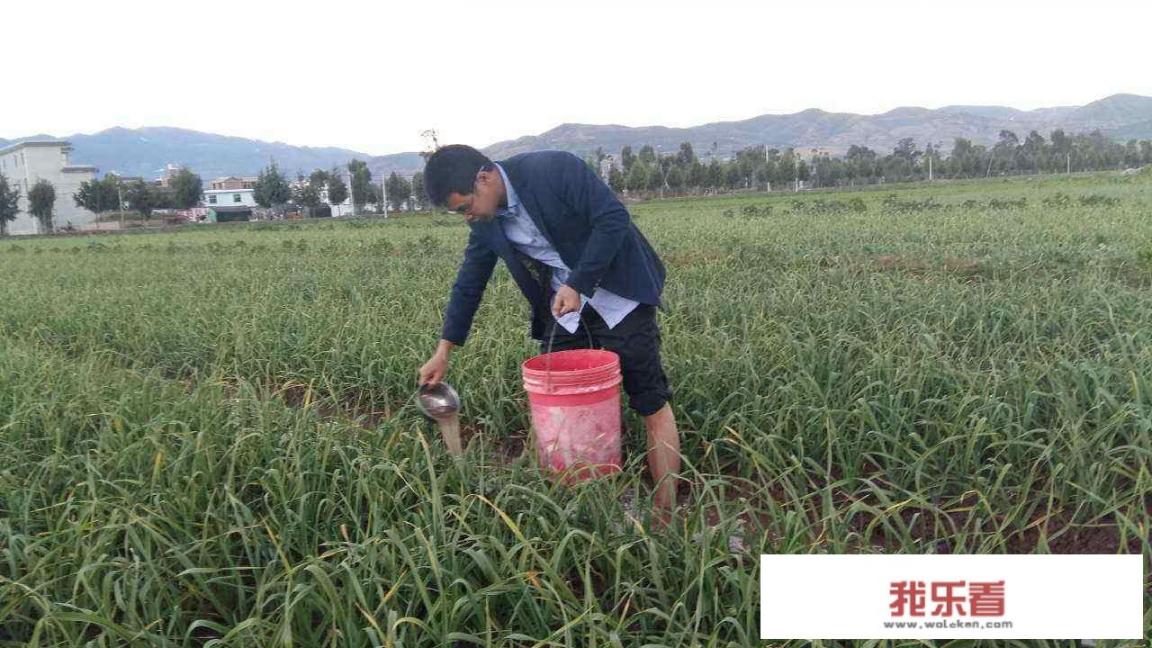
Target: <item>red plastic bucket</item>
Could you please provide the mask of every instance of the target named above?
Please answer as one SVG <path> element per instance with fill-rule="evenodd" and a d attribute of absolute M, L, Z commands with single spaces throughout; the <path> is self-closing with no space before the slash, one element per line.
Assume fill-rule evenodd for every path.
<path fill-rule="evenodd" d="M 528 394 L 538 459 L 542 468 L 558 474 L 566 482 L 580 481 L 618 472 L 621 468 L 620 364 L 617 354 L 606 350 L 579 349 L 541 354 L 522 363 L 524 387 Z"/>

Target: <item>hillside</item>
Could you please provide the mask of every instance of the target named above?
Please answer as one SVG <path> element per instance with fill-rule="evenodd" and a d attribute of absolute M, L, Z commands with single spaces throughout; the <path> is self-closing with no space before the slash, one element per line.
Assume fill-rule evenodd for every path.
<path fill-rule="evenodd" d="M 1022 139 L 1033 128 L 1046 136 L 1055 127 L 1071 133 L 1099 130 L 1118 140 L 1152 138 L 1152 97 L 1118 94 L 1081 106 L 1050 107 L 1027 111 L 1001 106 L 952 105 L 937 109 L 901 107 L 876 115 L 833 113 L 815 109 L 785 115 L 767 114 L 744 120 L 710 123 L 688 128 L 613 125 L 563 124 L 541 134 L 497 142 L 483 150 L 496 160 L 530 150 L 561 149 L 586 157 L 598 149 L 615 154 L 628 144 L 636 149 L 648 143 L 664 153 L 674 152 L 683 141 L 691 142 L 698 155 L 727 157 L 739 149 L 759 144 L 778 148 L 819 149 L 840 154 L 853 144 L 867 146 L 883 153 L 891 150 L 901 138 L 911 138 L 919 144 L 937 143 L 947 150 L 956 136 L 987 144 L 995 142 L 1001 130 L 1013 130 Z M 73 161 L 126 175 L 157 177 L 167 163 L 186 165 L 206 178 L 228 175 L 254 175 L 274 158 L 287 175 L 341 165 L 354 158 L 367 160 L 375 178 L 396 171 L 407 176 L 421 169 L 424 161 L 416 151 L 376 156 L 342 148 L 297 146 L 167 127 L 153 127 L 136 129 L 113 128 L 96 133 L 65 136 L 74 146 Z M 53 135 L 40 135 L 0 141 L 0 147 L 26 139 L 49 138 Z"/>
<path fill-rule="evenodd" d="M 130 129 L 116 127 L 92 134 L 76 134 L 60 137 L 73 143 L 74 151 L 71 158 L 74 163 L 96 165 L 103 173 L 112 171 L 129 176 L 158 177 L 168 163 L 187 166 L 205 178 L 229 175 L 255 175 L 274 158 L 285 174 L 294 175 L 299 171 L 306 173 L 316 168 L 330 168 L 335 165 L 347 163 L 352 158 L 369 159 L 369 154 L 340 148 L 295 146 L 279 142 L 271 142 L 213 134 L 179 128 L 153 127 Z M 48 135 L 39 135 L 7 141 L 0 140 L 0 147 L 24 140 L 57 137 Z"/>
<path fill-rule="evenodd" d="M 948 106 L 937 109 L 903 107 L 875 115 L 827 112 L 815 109 L 784 115 L 763 115 L 740 121 L 711 123 L 689 128 L 639 127 L 608 125 L 563 124 L 542 134 L 495 143 L 484 150 L 491 156 L 498 159 L 529 150 L 556 148 L 587 156 L 599 147 L 614 154 L 624 146 L 654 145 L 665 151 L 674 151 L 681 142 L 689 141 L 700 156 L 712 152 L 722 157 L 748 146 L 763 144 L 774 147 L 817 148 L 840 154 L 852 145 L 864 145 L 887 153 L 901 138 L 912 137 L 919 145 L 934 141 L 947 149 L 955 137 L 965 137 L 977 143 L 991 144 L 995 142 L 1001 130 L 1012 130 L 1022 138 L 1033 128 L 1046 136 L 1053 128 L 1063 128 L 1069 132 L 1086 132 L 1098 129 L 1116 138 L 1152 137 L 1152 97 L 1120 94 L 1079 107 L 1055 107 L 1024 111 L 1002 106 Z"/>

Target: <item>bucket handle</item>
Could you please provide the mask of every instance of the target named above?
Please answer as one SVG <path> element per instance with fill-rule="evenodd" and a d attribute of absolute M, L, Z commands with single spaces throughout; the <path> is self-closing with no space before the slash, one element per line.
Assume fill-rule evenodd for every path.
<path fill-rule="evenodd" d="M 551 355 L 556 331 L 560 323 L 554 316 L 551 331 L 549 336 L 547 350 L 545 355 L 546 359 L 546 365 L 545 370 L 546 376 L 545 387 L 548 392 L 552 391 L 551 379 L 552 375 L 551 369 L 552 359 Z M 581 318 L 577 328 L 583 327 L 589 340 L 589 349 L 593 349 L 597 348 L 589 328 L 582 317 Z"/>

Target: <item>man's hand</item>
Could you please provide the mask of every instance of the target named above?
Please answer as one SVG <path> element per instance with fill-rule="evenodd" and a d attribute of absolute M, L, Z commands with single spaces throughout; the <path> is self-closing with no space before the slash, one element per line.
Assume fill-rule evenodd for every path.
<path fill-rule="evenodd" d="M 436 351 L 433 355 L 418 371 L 418 379 L 420 385 L 436 386 L 442 381 L 448 369 L 450 352 L 454 345 L 446 340 L 441 340 Z"/>
<path fill-rule="evenodd" d="M 553 316 L 559 317 L 571 312 L 578 312 L 581 307 L 581 298 L 579 293 L 574 289 L 566 285 L 562 285 L 556 293 L 552 307 Z"/>
<path fill-rule="evenodd" d="M 419 370 L 419 385 L 436 386 L 443 378 L 447 371 L 449 362 L 448 357 L 437 353 L 422 366 Z"/>

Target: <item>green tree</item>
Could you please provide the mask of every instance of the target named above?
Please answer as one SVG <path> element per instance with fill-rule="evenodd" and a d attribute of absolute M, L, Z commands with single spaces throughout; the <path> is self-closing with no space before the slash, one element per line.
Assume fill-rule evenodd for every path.
<path fill-rule="evenodd" d="M 641 191 L 645 189 L 648 177 L 648 165 L 637 161 L 632 165 L 630 170 L 626 176 L 626 188 L 630 191 Z"/>
<path fill-rule="evenodd" d="M 277 164 L 273 160 L 268 167 L 260 172 L 254 187 L 254 198 L 258 205 L 265 208 L 279 209 L 290 201 L 292 197 L 290 185 L 278 168 Z"/>
<path fill-rule="evenodd" d="M 707 181 L 707 168 L 697 160 L 690 165 L 687 172 L 685 181 L 688 188 L 695 191 L 704 187 Z"/>
<path fill-rule="evenodd" d="M 107 175 L 101 180 L 95 179 L 81 183 L 78 190 L 73 196 L 73 200 L 76 206 L 92 212 L 98 215 L 105 212 L 119 209 L 118 177 L 111 175 Z"/>
<path fill-rule="evenodd" d="M 1032 130 L 1026 137 L 1020 152 L 1024 163 L 1035 173 L 1039 173 L 1041 165 L 1048 154 L 1046 139 L 1036 131 Z"/>
<path fill-rule="evenodd" d="M 987 168 L 986 175 L 990 175 L 993 168 L 993 163 L 1002 171 L 1013 169 L 1015 165 L 1015 160 L 1019 146 L 1019 138 L 1013 131 L 1007 130 L 1001 130 L 999 133 L 998 143 L 993 147 L 991 157 Z"/>
<path fill-rule="evenodd" d="M 796 157 L 793 149 L 786 149 L 780 156 L 778 161 L 775 167 L 772 179 L 773 184 L 782 187 L 795 186 L 794 182 L 796 178 Z"/>
<path fill-rule="evenodd" d="M 380 186 L 376 184 L 370 184 L 368 187 L 368 197 L 367 202 L 375 205 L 375 213 L 384 213 L 385 209 L 385 199 L 384 192 Z"/>
<path fill-rule="evenodd" d="M 621 162 L 622 170 L 625 175 L 630 171 L 632 166 L 636 162 L 636 157 L 630 145 L 627 145 L 622 148 L 621 155 Z"/>
<path fill-rule="evenodd" d="M 801 159 L 797 162 L 796 171 L 796 178 L 806 183 L 810 177 L 810 168 L 806 161 Z"/>
<path fill-rule="evenodd" d="M 4 174 L 0 173 L 0 236 L 6 236 L 8 223 L 15 220 L 19 212 L 19 206 L 20 193 L 19 188 L 15 185 L 10 185 L 7 178 Z"/>
<path fill-rule="evenodd" d="M 746 182 L 746 177 L 742 172 L 741 166 L 734 162 L 727 165 L 724 174 L 724 186 L 728 189 L 735 189 L 743 187 Z"/>
<path fill-rule="evenodd" d="M 914 138 L 901 138 L 893 151 L 893 156 L 901 160 L 910 168 L 914 166 L 923 153 L 917 149 Z"/>
<path fill-rule="evenodd" d="M 326 194 L 331 177 L 329 172 L 320 169 L 316 169 L 308 176 L 308 183 L 312 191 L 315 191 L 317 198 L 317 206 L 324 203 L 324 197 Z"/>
<path fill-rule="evenodd" d="M 981 162 L 977 151 L 971 140 L 960 137 L 955 137 L 949 161 L 951 171 L 953 176 L 975 176 L 981 169 Z"/>
<path fill-rule="evenodd" d="M 662 171 L 658 164 L 656 165 L 648 166 L 647 176 L 645 184 L 645 188 L 651 191 L 663 190 L 663 183 L 664 179 Z"/>
<path fill-rule="evenodd" d="M 674 166 L 668 171 L 666 179 L 669 188 L 674 192 L 679 192 L 683 190 L 685 181 L 685 174 L 683 170 L 678 167 Z"/>
<path fill-rule="evenodd" d="M 411 187 L 413 207 L 423 209 L 427 202 L 426 189 L 424 182 L 424 176 L 423 172 L 417 172 L 412 176 Z"/>
<path fill-rule="evenodd" d="M 53 233 L 53 213 L 56 196 L 55 188 L 49 181 L 42 179 L 37 181 L 29 191 L 28 197 L 29 205 L 29 213 L 36 217 L 40 224 L 41 233 Z"/>
<path fill-rule="evenodd" d="M 610 187 L 614 192 L 619 193 L 623 191 L 625 187 L 625 176 L 621 169 L 615 165 L 613 165 L 609 173 L 608 183 Z"/>
<path fill-rule="evenodd" d="M 412 187 L 409 181 L 395 172 L 392 172 L 389 176 L 385 185 L 387 196 L 387 200 L 393 210 L 398 211 L 407 203 L 412 194 Z"/>
<path fill-rule="evenodd" d="M 713 157 L 707 168 L 707 178 L 706 182 L 709 187 L 713 189 L 719 189 L 723 184 L 723 170 L 720 163 L 716 158 Z"/>
<path fill-rule="evenodd" d="M 697 161 L 697 157 L 690 142 L 682 142 L 675 157 L 675 161 L 677 165 L 684 169 L 688 168 Z"/>
<path fill-rule="evenodd" d="M 348 198 L 348 188 L 341 175 L 337 169 L 333 169 L 330 173 L 327 174 L 328 202 L 331 205 L 339 205 L 344 203 Z"/>
<path fill-rule="evenodd" d="M 350 173 L 351 193 L 354 211 L 362 207 L 372 201 L 373 196 L 372 191 L 372 175 L 365 161 L 354 159 L 348 163 L 347 168 Z"/>
<path fill-rule="evenodd" d="M 150 218 L 153 210 L 159 207 L 156 193 L 148 184 L 141 180 L 138 180 L 127 185 L 124 196 L 129 208 L 137 212 L 146 219 Z"/>
<path fill-rule="evenodd" d="M 309 175 L 308 182 L 314 186 L 319 190 L 326 188 L 328 181 L 329 183 L 330 176 L 329 172 L 320 169 L 316 169 Z"/>
<path fill-rule="evenodd" d="M 306 209 L 306 217 L 313 217 L 313 210 L 321 204 L 320 194 L 320 188 L 323 184 L 313 181 L 312 177 L 306 178 L 300 173 L 293 189 L 293 195 L 292 199 L 294 203 Z"/>
<path fill-rule="evenodd" d="M 171 191 L 171 199 L 173 207 L 180 209 L 189 209 L 198 205 L 202 199 L 203 185 L 201 177 L 186 168 L 181 168 L 172 178 L 169 184 Z"/>

